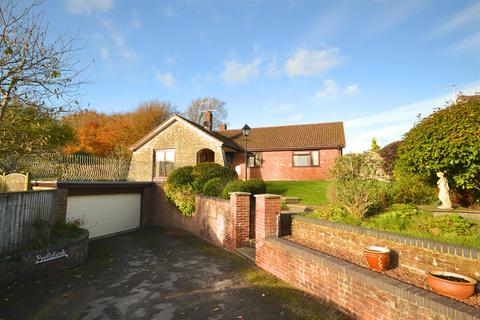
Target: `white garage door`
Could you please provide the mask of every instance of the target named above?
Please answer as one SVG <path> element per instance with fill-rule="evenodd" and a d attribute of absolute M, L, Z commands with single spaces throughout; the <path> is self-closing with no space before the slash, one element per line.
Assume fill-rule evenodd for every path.
<path fill-rule="evenodd" d="M 67 202 L 67 211 L 66 216 L 67 220 L 78 218 L 82 219 L 85 223 L 83 227 L 89 230 L 91 239 L 97 237 L 138 228 L 140 224 L 141 198 L 141 194 L 110 194 L 103 195 L 69 196 Z"/>

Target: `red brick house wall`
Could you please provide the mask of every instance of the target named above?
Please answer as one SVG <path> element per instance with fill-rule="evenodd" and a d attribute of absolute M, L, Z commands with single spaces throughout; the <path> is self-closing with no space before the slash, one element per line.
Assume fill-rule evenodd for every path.
<path fill-rule="evenodd" d="M 248 179 L 279 180 L 324 180 L 328 179 L 329 172 L 336 158 L 341 155 L 340 149 L 325 149 L 320 151 L 319 158 L 320 166 L 310 167 L 293 167 L 293 151 L 268 151 L 262 152 L 262 163 L 261 167 L 248 168 Z M 245 157 L 243 153 L 235 153 L 233 160 L 233 164 L 239 174 L 240 178 L 244 179 L 245 164 Z"/>

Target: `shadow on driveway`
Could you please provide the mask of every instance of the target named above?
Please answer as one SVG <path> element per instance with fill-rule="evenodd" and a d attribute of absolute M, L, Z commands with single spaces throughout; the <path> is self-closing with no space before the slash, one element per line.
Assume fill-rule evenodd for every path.
<path fill-rule="evenodd" d="M 89 242 L 89 257 L 86 263 L 75 269 L 45 277 L 38 281 L 27 282 L 3 288 L 0 293 L 0 319 L 187 319 L 348 319 L 343 314 L 260 270 L 250 262 L 211 245 L 184 232 L 153 228 Z"/>

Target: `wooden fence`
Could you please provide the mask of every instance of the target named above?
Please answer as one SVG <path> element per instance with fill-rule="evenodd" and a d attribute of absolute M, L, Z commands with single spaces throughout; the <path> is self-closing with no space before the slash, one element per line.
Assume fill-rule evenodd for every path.
<path fill-rule="evenodd" d="M 55 221 L 56 207 L 56 190 L 50 190 L 46 191 L 24 192 L 16 192 L 0 194 L 0 256 L 7 255 L 14 252 L 30 247 L 36 243 L 48 239 L 52 227 Z"/>

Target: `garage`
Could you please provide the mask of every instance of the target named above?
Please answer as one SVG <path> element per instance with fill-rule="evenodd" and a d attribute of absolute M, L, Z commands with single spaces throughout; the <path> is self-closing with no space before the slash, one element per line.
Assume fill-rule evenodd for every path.
<path fill-rule="evenodd" d="M 83 227 L 89 230 L 90 234 L 90 238 L 98 237 L 139 228 L 141 217 L 141 204 L 142 198 L 141 193 L 124 193 L 120 194 L 107 194 L 85 195 L 69 195 L 67 201 L 66 217 L 67 221 L 73 219 L 80 219 L 85 222 Z"/>

